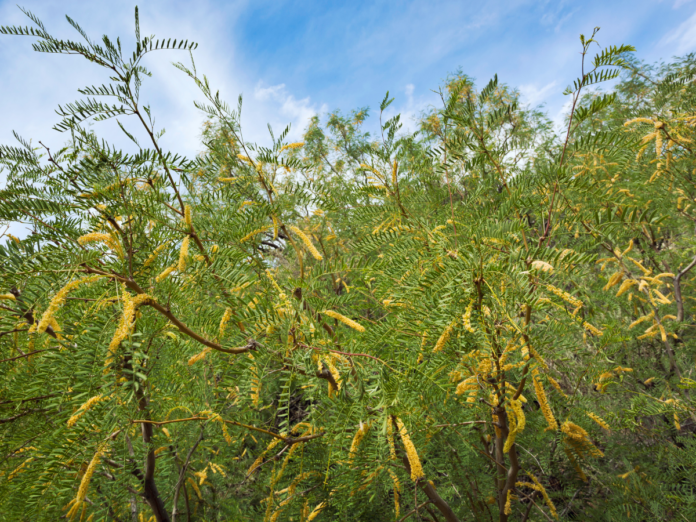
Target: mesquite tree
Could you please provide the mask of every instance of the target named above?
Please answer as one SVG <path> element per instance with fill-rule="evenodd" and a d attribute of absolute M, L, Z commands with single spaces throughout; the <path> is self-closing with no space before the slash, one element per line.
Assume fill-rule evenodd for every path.
<path fill-rule="evenodd" d="M 120 39 L 95 42 L 69 17 L 84 42 L 57 40 L 31 12 L 32 27 L 0 27 L 0 33 L 35 37 L 38 52 L 80 55 L 102 68 L 109 83 L 81 88 L 82 99 L 58 108 L 66 145 L 58 151 L 27 143 L 0 147 L 6 185 L 0 192 L 0 221 L 27 223 L 32 232 L 21 240 L 6 233 L 0 249 L 0 474 L 0 512 L 5 520 L 407 520 L 693 519 L 696 509 L 691 465 L 696 461 L 693 389 L 694 214 L 695 60 L 692 55 L 655 71 L 634 60 L 630 46 L 609 47 L 592 54 L 593 37 L 581 37 L 580 77 L 566 90 L 572 105 L 564 132 L 557 136 L 543 113 L 520 104 L 518 92 L 494 79 L 481 89 L 463 73 L 450 77 L 440 89 L 441 105 L 425 114 L 415 135 L 402 132 L 399 116 L 384 121 L 389 95 L 380 104 L 379 131 L 374 137 L 363 129 L 369 109 L 311 120 L 302 143 L 287 143 L 288 128 L 264 147 L 245 141 L 240 123 L 242 101 L 230 108 L 192 63 L 176 65 L 201 91 L 197 106 L 207 117 L 199 158 L 184 158 L 165 148 L 149 106 L 140 97 L 140 85 L 149 75 L 143 60 L 155 50 L 195 50 L 193 42 L 141 36 L 136 9 L 135 49 L 124 53 Z M 114 148 L 85 123 L 113 118 L 136 147 L 131 154 Z M 618 78 L 618 85 L 604 94 L 595 85 Z M 135 126 L 148 138 L 139 143 Z"/>

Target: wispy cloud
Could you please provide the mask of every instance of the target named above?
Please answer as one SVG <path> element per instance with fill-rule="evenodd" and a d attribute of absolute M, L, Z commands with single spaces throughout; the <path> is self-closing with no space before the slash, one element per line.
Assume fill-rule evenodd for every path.
<path fill-rule="evenodd" d="M 309 96 L 298 100 L 288 92 L 285 83 L 267 87 L 260 81 L 254 89 L 254 97 L 257 101 L 262 102 L 271 110 L 269 116 L 273 120 L 267 122 L 278 131 L 282 131 L 287 124 L 292 125 L 288 138 L 299 139 L 312 117 L 318 114 L 327 112 L 328 108 L 325 104 L 318 109 L 311 101 Z"/>
<path fill-rule="evenodd" d="M 519 91 L 523 101 L 533 107 L 543 104 L 551 93 L 553 92 L 557 85 L 557 81 L 554 80 L 540 87 L 536 84 L 524 84 L 519 87 Z"/>
<path fill-rule="evenodd" d="M 696 50 L 696 11 L 694 14 L 680 25 L 674 30 L 669 32 L 662 40 L 660 44 L 664 46 L 671 46 L 673 54 L 681 55 Z"/>

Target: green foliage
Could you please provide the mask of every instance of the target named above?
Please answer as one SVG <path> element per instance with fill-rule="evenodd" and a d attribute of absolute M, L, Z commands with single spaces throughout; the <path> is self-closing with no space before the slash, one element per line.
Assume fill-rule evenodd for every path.
<path fill-rule="evenodd" d="M 302 143 L 287 143 L 287 128 L 267 148 L 244 141 L 240 122 L 242 98 L 231 108 L 192 65 L 175 65 L 201 89 L 205 154 L 191 160 L 162 149 L 150 110 L 139 98 L 141 82 L 149 76 L 141 60 L 151 50 L 194 50 L 186 40 L 141 38 L 137 10 L 135 52 L 125 59 L 119 38 L 95 43 L 69 18 L 86 43 L 56 40 L 29 11 L 34 27 L 0 27 L 0 33 L 37 37 L 36 51 L 80 55 L 104 69 L 112 83 L 81 89 L 82 99 L 58 108 L 67 144 L 56 153 L 18 138 L 18 146 L 0 146 L 0 164 L 8 178 L 0 194 L 0 221 L 28 223 L 33 232 L 23 240 L 10 237 L 0 246 L 0 495 L 1 520 L 343 520 L 672 520 L 696 518 L 693 377 L 694 278 L 694 116 L 696 58 L 691 55 L 655 70 L 636 62 L 628 45 L 603 49 L 586 65 L 592 39 L 582 38 L 582 74 L 567 91 L 573 98 L 565 135 L 556 136 L 544 114 L 521 104 L 518 93 L 494 78 L 481 90 L 464 74 L 451 75 L 439 91 L 443 105 L 424 115 L 415 135 L 403 134 L 399 116 L 385 121 L 389 92 L 380 105 L 378 137 L 364 131 L 368 108 L 311 120 Z M 134 155 L 113 148 L 84 124 L 113 118 L 138 148 Z M 607 94 L 586 88 L 618 77 L 621 81 Z M 144 127 L 149 143 L 137 142 L 133 127 Z"/>

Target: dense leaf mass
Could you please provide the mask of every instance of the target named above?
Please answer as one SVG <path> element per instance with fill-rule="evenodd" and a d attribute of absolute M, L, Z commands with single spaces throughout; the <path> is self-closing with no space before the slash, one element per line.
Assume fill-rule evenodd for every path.
<path fill-rule="evenodd" d="M 384 121 L 389 95 L 380 105 L 378 134 L 364 131 L 368 109 L 312 120 L 301 143 L 287 143 L 287 128 L 267 148 L 245 142 L 239 122 L 242 103 L 230 108 L 192 65 L 176 65 L 202 91 L 199 107 L 207 116 L 201 155 L 191 160 L 164 149 L 149 107 L 139 99 L 145 55 L 160 49 L 192 50 L 196 44 L 140 36 L 137 14 L 135 52 L 124 53 L 120 40 L 91 41 L 73 20 L 83 42 L 56 40 L 31 12 L 32 28 L 1 27 L 0 34 L 35 36 L 37 52 L 80 55 L 104 70 L 110 83 L 83 88 L 81 100 L 60 107 L 56 129 L 65 135 L 66 147 L 56 151 L 22 140 L 0 149 L 6 185 L 0 192 L 0 221 L 27 224 L 31 233 L 22 240 L 5 233 L 0 258 L 0 519 L 9 521 L 80 520 L 162 521 L 459 520 L 696 520 L 696 405 L 694 401 L 695 225 L 696 58 L 693 54 L 654 69 L 636 61 L 629 46 L 609 47 L 593 55 L 594 37 L 581 37 L 582 73 L 567 89 L 572 108 L 561 136 L 541 112 L 520 103 L 518 92 L 494 79 L 480 89 L 463 73 L 449 77 L 440 90 L 442 105 L 424 114 L 415 134 L 402 131 L 398 116 Z M 136 145 L 130 154 L 98 138 L 99 121 L 112 118 Z M 611 89 L 602 92 L 596 84 L 617 78 Z"/>

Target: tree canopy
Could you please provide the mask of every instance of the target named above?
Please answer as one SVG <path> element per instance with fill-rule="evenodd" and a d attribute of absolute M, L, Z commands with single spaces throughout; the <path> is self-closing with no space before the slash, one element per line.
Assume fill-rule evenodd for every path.
<path fill-rule="evenodd" d="M 0 258 L 0 520 L 255 521 L 365 520 L 369 521 L 696 520 L 694 360 L 696 356 L 695 220 L 696 55 L 654 67 L 639 62 L 628 45 L 598 48 L 593 36 L 580 38 L 579 77 L 566 89 L 572 106 L 560 136 L 542 111 L 522 104 L 519 92 L 494 78 L 482 87 L 460 71 L 440 87 L 441 105 L 423 114 L 416 133 L 404 132 L 398 116 L 385 120 L 389 93 L 379 106 L 379 133 L 365 131 L 369 108 L 312 119 L 301 142 L 289 143 L 287 128 L 266 147 L 245 141 L 240 123 L 242 100 L 230 107 L 191 63 L 175 65 L 202 93 L 196 105 L 206 116 L 200 156 L 189 159 L 167 149 L 140 86 L 150 76 L 144 58 L 157 50 L 194 51 L 196 43 L 141 35 L 136 8 L 134 52 L 125 52 L 119 38 L 94 41 L 69 17 L 81 41 L 57 40 L 32 12 L 29 27 L 0 26 L 1 34 L 33 37 L 35 51 L 80 56 L 101 68 L 108 83 L 80 88 L 81 99 L 58 108 L 65 146 L 55 151 L 17 136 L 18 145 L 0 145 L 0 165 L 7 180 L 0 192 L 0 223 L 25 223 L 32 231 L 22 240 L 4 232 Z M 98 122 L 113 118 L 135 146 L 131 153 L 100 139 Z"/>

